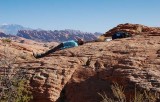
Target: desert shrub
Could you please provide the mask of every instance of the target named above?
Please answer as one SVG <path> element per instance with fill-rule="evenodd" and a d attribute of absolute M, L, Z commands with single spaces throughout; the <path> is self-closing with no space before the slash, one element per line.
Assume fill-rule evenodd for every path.
<path fill-rule="evenodd" d="M 24 43 L 26 41 L 24 40 L 20 40 L 19 43 Z"/>
<path fill-rule="evenodd" d="M 4 43 L 11 43 L 12 41 L 12 40 L 8 38 L 5 38 L 0 40 Z"/>
<path fill-rule="evenodd" d="M 98 93 L 103 99 L 103 100 L 99 102 L 114 102 L 114 100 L 113 99 L 108 97 L 105 93 L 101 94 L 102 93 Z"/>
<path fill-rule="evenodd" d="M 48 47 L 48 45 L 47 44 L 43 44 L 43 47 Z"/>
<path fill-rule="evenodd" d="M 114 97 L 115 98 L 112 98 L 108 97 L 105 93 L 101 94 L 102 93 L 97 93 L 102 97 L 102 101 L 100 102 L 127 102 L 126 97 L 124 93 L 124 89 L 123 86 L 121 86 L 116 83 L 114 83 L 111 87 Z M 135 94 L 133 98 L 129 99 L 130 101 L 128 102 L 157 102 L 157 101 L 159 98 L 159 94 L 156 92 L 144 91 L 146 90 L 142 91 L 137 91 L 136 87 L 135 89 Z"/>
<path fill-rule="evenodd" d="M 102 35 L 98 37 L 97 40 L 97 41 L 101 41 L 99 42 L 103 41 L 102 42 L 106 40 L 107 37 L 106 37 Z"/>
<path fill-rule="evenodd" d="M 131 102 L 157 102 L 157 101 L 159 98 L 159 94 L 156 92 L 152 92 L 144 90 L 143 92 L 138 92 L 140 91 L 135 90 L 135 95 Z"/>
<path fill-rule="evenodd" d="M 141 33 L 143 28 L 141 27 L 143 26 L 138 26 L 136 29 L 137 33 Z"/>
<path fill-rule="evenodd" d="M 112 91 L 114 95 L 119 102 L 125 102 L 126 100 L 126 98 L 124 92 L 124 88 L 116 83 L 113 83 L 115 84 L 111 86 Z"/>
<path fill-rule="evenodd" d="M 12 54 L 7 50 L 9 49 L 5 49 L 4 51 L 4 55 L 5 56 L 1 57 L 0 62 L 0 101 L 3 102 L 27 102 L 32 99 L 32 95 L 31 92 L 27 86 L 27 82 L 25 74 L 26 70 L 19 67 L 19 65 L 14 65 L 16 62 L 17 57 Z"/>

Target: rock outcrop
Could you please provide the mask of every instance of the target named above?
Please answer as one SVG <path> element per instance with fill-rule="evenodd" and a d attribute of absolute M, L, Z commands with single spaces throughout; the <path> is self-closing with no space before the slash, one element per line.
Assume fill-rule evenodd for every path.
<path fill-rule="evenodd" d="M 118 31 L 122 31 L 127 32 L 133 35 L 144 35 L 155 36 L 159 36 L 160 34 L 160 27 L 148 27 L 143 25 L 137 24 L 133 24 L 128 23 L 124 24 L 121 24 L 116 27 L 115 27 L 112 29 L 108 31 L 103 35 L 106 37 L 108 37 L 113 36 L 111 35 Z"/>
<path fill-rule="evenodd" d="M 94 34 L 86 32 L 82 32 L 78 30 L 59 30 L 51 31 L 39 30 L 41 31 L 33 30 L 20 30 L 17 35 L 20 37 L 24 37 L 24 38 L 38 41 L 49 42 L 53 41 L 56 42 L 61 42 L 69 40 L 75 40 L 75 37 L 83 38 L 84 40 L 89 41 L 97 39 L 97 35 L 101 34 L 100 33 L 96 33 Z"/>
<path fill-rule="evenodd" d="M 97 94 L 105 92 L 107 95 L 111 96 L 111 85 L 115 82 L 125 87 L 125 94 L 129 97 L 133 94 L 135 85 L 136 85 L 137 89 L 147 90 L 160 92 L 160 40 L 160 36 L 157 36 L 159 32 L 157 32 L 153 36 L 135 35 L 134 37 L 122 39 L 118 39 L 108 42 L 97 42 L 87 43 L 81 46 L 64 50 L 58 51 L 46 57 L 39 59 L 34 59 L 31 54 L 32 54 L 31 50 L 35 50 L 44 51 L 43 47 L 40 49 L 36 49 L 33 47 L 25 48 L 29 50 L 20 49 L 27 54 L 27 58 L 19 61 L 20 67 L 28 70 L 26 73 L 30 82 L 30 87 L 32 88 L 33 96 L 34 97 L 33 102 L 98 102 L 103 99 Z M 15 43 L 10 45 L 10 49 L 15 49 L 13 50 L 19 51 L 18 46 L 24 46 L 23 44 Z M 149 32 L 145 34 L 149 35 L 153 33 Z"/>

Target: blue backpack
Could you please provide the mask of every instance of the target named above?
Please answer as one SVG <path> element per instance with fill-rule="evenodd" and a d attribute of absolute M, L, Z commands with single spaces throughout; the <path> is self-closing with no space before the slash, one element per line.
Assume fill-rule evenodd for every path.
<path fill-rule="evenodd" d="M 131 37 L 131 34 L 130 34 L 126 32 L 117 32 L 112 35 L 112 39 L 124 38 Z"/>

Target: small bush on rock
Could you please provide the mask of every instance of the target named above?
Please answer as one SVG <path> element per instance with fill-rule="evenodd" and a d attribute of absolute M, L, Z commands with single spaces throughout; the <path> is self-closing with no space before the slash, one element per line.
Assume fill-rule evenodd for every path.
<path fill-rule="evenodd" d="M 26 70 L 19 67 L 19 65 L 14 65 L 16 62 L 17 57 L 12 54 L 7 50 L 4 51 L 4 55 L 5 56 L 1 57 L 0 62 L 0 102 L 27 102 L 31 100 L 32 99 L 32 95 L 31 92 L 27 86 L 27 82 L 25 74 Z"/>
<path fill-rule="evenodd" d="M 116 83 L 114 83 L 111 87 L 114 97 L 115 98 L 109 98 L 104 92 L 103 94 L 99 93 L 98 94 L 102 97 L 102 101 L 100 102 L 128 102 L 124 93 L 124 89 L 123 86 L 121 86 Z M 154 92 L 144 91 L 143 92 L 137 91 L 136 87 L 135 90 L 135 94 L 133 98 L 129 99 L 130 100 L 129 102 L 160 102 L 156 100 L 159 100 L 159 94 L 156 92 L 152 93 Z"/>

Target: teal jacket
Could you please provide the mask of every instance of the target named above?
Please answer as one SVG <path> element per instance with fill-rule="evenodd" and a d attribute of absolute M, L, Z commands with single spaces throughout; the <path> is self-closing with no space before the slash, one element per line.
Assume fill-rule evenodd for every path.
<path fill-rule="evenodd" d="M 78 43 L 77 42 L 73 40 L 71 40 L 63 42 L 63 47 L 60 49 L 64 49 L 74 47 L 78 46 Z"/>

